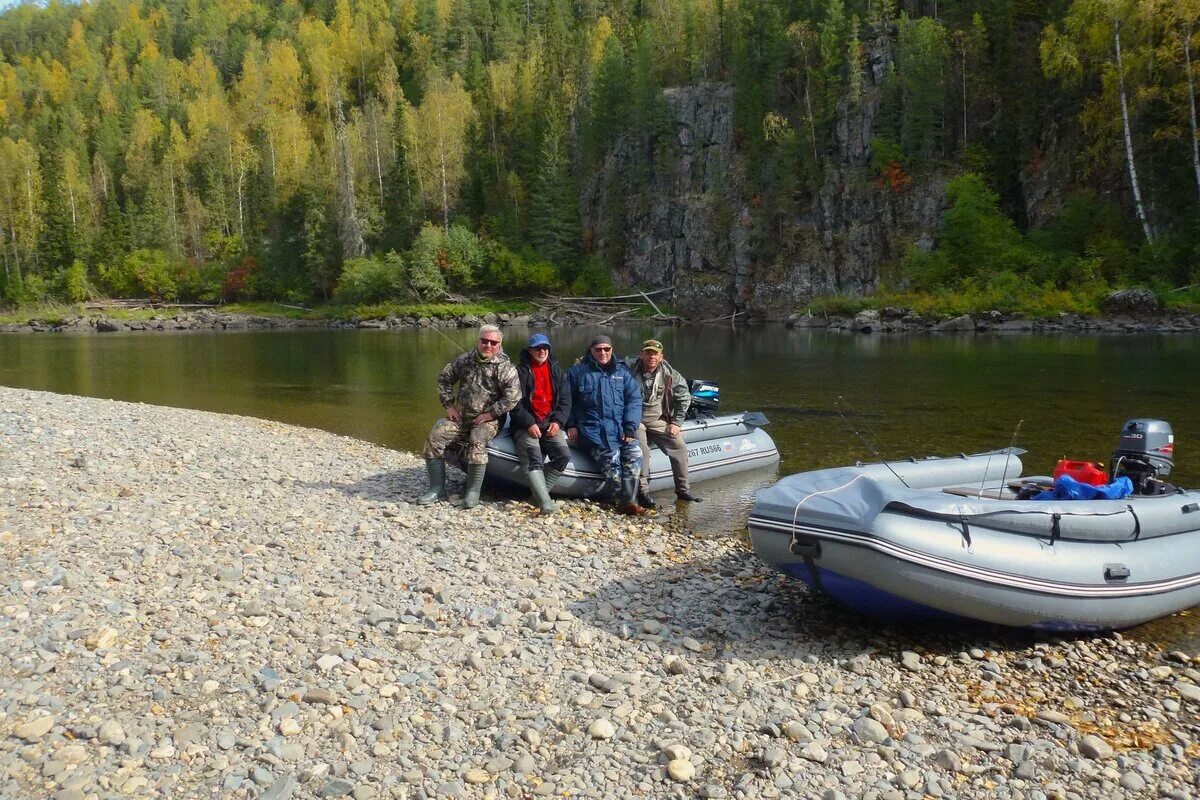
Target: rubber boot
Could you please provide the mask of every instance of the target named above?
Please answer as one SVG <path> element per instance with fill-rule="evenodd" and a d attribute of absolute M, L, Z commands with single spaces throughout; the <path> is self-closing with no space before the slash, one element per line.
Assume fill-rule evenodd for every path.
<path fill-rule="evenodd" d="M 449 497 L 445 485 L 446 475 L 446 469 L 444 460 L 439 458 L 426 458 L 425 461 L 429 484 L 429 491 L 416 500 L 417 505 L 426 505 L 445 500 Z"/>
<path fill-rule="evenodd" d="M 533 501 L 543 515 L 553 513 L 556 509 L 556 505 L 550 497 L 547 487 L 547 482 L 542 470 L 531 470 L 528 475 Z"/>
<path fill-rule="evenodd" d="M 621 513 L 634 516 L 641 516 L 646 514 L 647 510 L 638 504 L 636 500 L 639 479 L 637 475 L 622 478 L 621 485 L 621 491 L 618 500 L 618 509 Z"/>
<path fill-rule="evenodd" d="M 619 495 L 619 484 L 613 479 L 606 477 L 600 487 L 594 492 L 586 496 L 588 500 L 600 503 L 612 503 L 619 506 L 623 499 Z"/>
<path fill-rule="evenodd" d="M 551 467 L 544 470 L 544 477 L 547 493 L 551 492 L 557 484 L 563 473 L 563 470 L 558 470 Z"/>
<path fill-rule="evenodd" d="M 468 464 L 463 505 L 464 508 L 472 508 L 478 505 L 484 477 L 486 469 L 486 464 Z"/>

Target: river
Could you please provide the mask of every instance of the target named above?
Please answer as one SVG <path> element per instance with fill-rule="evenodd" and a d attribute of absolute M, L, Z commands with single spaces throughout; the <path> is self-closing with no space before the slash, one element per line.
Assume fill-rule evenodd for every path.
<path fill-rule="evenodd" d="M 1059 458 L 1108 461 L 1124 419 L 1141 416 L 1168 420 L 1176 430 L 1178 463 L 1170 479 L 1182 485 L 1200 485 L 1200 338 L 1160 336 L 923 336 L 911 337 L 853 336 L 770 327 L 735 331 L 721 327 L 627 327 L 612 332 L 617 351 L 630 354 L 649 336 L 663 340 L 668 360 L 688 377 L 719 381 L 722 409 L 764 411 L 782 456 L 779 474 L 874 459 L 979 451 L 1015 443 L 1025 450 L 1025 473 L 1048 473 Z M 324 429 L 415 452 L 439 410 L 434 382 L 442 365 L 475 339 L 475 330 L 304 330 L 288 331 L 202 332 L 180 334 L 0 335 L 0 384 L 59 392 L 255 416 Z M 773 469 L 696 487 L 709 501 L 686 510 L 689 527 L 701 535 L 739 535 L 755 489 L 776 477 Z M 1194 615 L 1154 623 L 1148 630 L 1155 639 L 1200 647 L 1200 623 Z M 582 352 L 594 330 L 554 329 L 550 333 L 560 358 L 568 362 Z M 528 331 L 514 328 L 505 340 L 506 350 L 515 359 Z"/>

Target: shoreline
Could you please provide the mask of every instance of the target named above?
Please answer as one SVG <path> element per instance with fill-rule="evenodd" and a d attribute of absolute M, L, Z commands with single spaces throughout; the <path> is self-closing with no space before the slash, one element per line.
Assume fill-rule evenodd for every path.
<path fill-rule="evenodd" d="M 929 317 L 868 311 L 855 315 L 793 314 L 785 319 L 751 318 L 737 327 L 781 326 L 794 331 L 823 331 L 849 335 L 911 336 L 918 335 L 1139 334 L 1149 333 L 1188 334 L 1200 332 L 1200 314 L 1176 313 L 1090 317 L 1064 312 L 1053 318 L 1034 318 L 990 312 L 949 317 Z M 446 317 L 403 315 L 347 319 L 307 318 L 209 310 L 171 314 L 167 311 L 141 319 L 122 319 L 101 314 L 70 317 L 66 319 L 41 319 L 34 317 L 23 323 L 0 323 L 0 334 L 59 333 L 167 332 L 197 330 L 258 330 L 300 328 L 323 329 L 381 329 L 467 328 L 489 323 L 507 327 L 575 327 L 596 325 L 596 321 L 582 318 L 549 319 L 541 315 L 502 312 L 472 313 Z M 604 327 L 653 324 L 700 328 L 713 322 L 657 320 L 625 317 L 608 321 Z"/>
<path fill-rule="evenodd" d="M 905 800 L 926 795 L 973 798 L 1191 796 L 1200 762 L 1200 654 L 1170 653 L 1118 634 L 1062 638 L 985 626 L 898 628 L 856 616 L 767 570 L 738 538 L 709 538 L 678 521 L 628 520 L 579 501 L 562 501 L 560 514 L 541 518 L 524 502 L 487 495 L 477 509 L 409 505 L 425 486 L 420 458 L 342 436 L 265 420 L 0 387 L 0 556 L 9 567 L 0 597 L 0 774 L 17 796 L 78 800 L 110 794 L 245 797 L 641 797 L 770 798 L 795 795 Z"/>

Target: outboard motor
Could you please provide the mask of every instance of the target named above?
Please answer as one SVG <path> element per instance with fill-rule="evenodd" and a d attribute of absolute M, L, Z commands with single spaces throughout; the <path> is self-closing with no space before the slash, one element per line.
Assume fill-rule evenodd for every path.
<path fill-rule="evenodd" d="M 719 385 L 715 382 L 698 379 L 690 380 L 689 387 L 692 398 L 686 417 L 688 419 L 698 419 L 715 417 L 719 410 Z"/>
<path fill-rule="evenodd" d="M 1162 420 L 1148 419 L 1134 419 L 1126 422 L 1121 432 L 1118 448 L 1111 458 L 1111 478 L 1128 477 L 1133 484 L 1135 493 L 1143 495 L 1165 494 L 1175 489 L 1161 479 L 1168 476 L 1173 466 L 1174 438 L 1170 424 Z"/>

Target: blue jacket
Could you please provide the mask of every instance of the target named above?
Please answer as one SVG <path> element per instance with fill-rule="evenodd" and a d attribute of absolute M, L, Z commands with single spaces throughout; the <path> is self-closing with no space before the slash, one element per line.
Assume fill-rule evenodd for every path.
<path fill-rule="evenodd" d="M 569 370 L 568 375 L 572 396 L 572 406 L 567 428 L 578 427 L 580 438 L 595 447 L 611 452 L 620 449 L 622 434 L 634 437 L 642 415 L 642 395 L 639 382 L 633 374 L 615 354 L 606 367 L 601 367 L 589 352 Z"/>

